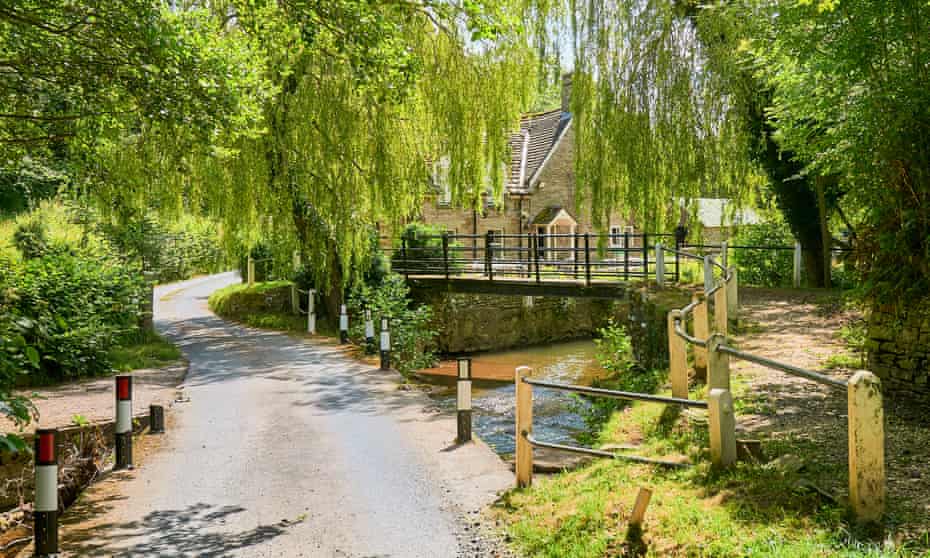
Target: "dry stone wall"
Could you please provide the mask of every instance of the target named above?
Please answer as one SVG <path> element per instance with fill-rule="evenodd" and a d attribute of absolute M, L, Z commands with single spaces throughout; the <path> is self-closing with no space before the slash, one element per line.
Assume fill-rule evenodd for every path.
<path fill-rule="evenodd" d="M 865 346 L 869 356 L 869 368 L 882 380 L 883 392 L 889 395 L 930 402 L 930 300 L 904 308 L 900 308 L 890 305 L 878 306 L 872 310 L 868 322 L 868 338 Z"/>

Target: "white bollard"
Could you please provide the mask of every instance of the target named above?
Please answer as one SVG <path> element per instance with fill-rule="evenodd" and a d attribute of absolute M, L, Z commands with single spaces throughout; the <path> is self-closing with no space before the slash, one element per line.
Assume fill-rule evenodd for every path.
<path fill-rule="evenodd" d="M 316 332 L 315 323 L 316 325 L 315 312 L 315 289 L 309 289 L 308 296 L 308 333 L 314 336 Z"/>
<path fill-rule="evenodd" d="M 373 354 L 375 350 L 374 335 L 374 327 L 370 308 L 365 310 L 365 329 L 366 349 L 366 353 Z"/>
<path fill-rule="evenodd" d="M 659 287 L 664 287 L 664 277 L 665 273 L 664 262 L 664 253 L 662 243 L 656 243 L 655 248 L 655 266 L 656 282 Z"/>
<path fill-rule="evenodd" d="M 471 358 L 458 358 L 457 363 L 457 443 L 461 444 L 471 441 L 472 437 L 472 393 Z"/>
<path fill-rule="evenodd" d="M 381 359 L 380 370 L 390 370 L 390 349 L 391 345 L 390 343 L 389 320 L 387 317 L 382 317 L 381 324 L 380 353 Z"/>
<path fill-rule="evenodd" d="M 347 308 L 345 304 L 341 304 L 339 325 L 340 333 L 340 343 L 344 344 L 348 343 L 348 319 Z"/>
<path fill-rule="evenodd" d="M 794 247 L 793 270 L 793 284 L 795 288 L 800 288 L 801 284 L 802 251 L 800 242 L 796 242 Z"/>

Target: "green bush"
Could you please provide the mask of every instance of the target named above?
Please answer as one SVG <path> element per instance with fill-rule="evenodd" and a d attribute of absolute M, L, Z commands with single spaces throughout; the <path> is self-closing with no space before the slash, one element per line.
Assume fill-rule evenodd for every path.
<path fill-rule="evenodd" d="M 793 270 L 793 252 L 789 250 L 751 249 L 734 249 L 731 256 L 738 269 L 740 283 L 752 285 L 772 287 L 791 286 Z M 731 245 L 742 246 L 793 246 L 796 241 L 784 222 L 771 222 L 762 224 L 741 226 L 730 242 Z"/>
<path fill-rule="evenodd" d="M 398 240 L 391 259 L 391 267 L 399 272 L 405 269 L 410 272 L 425 272 L 440 273 L 444 271 L 444 257 L 442 236 L 446 231 L 440 226 L 430 225 L 419 223 L 411 223 L 405 227 L 402 233 L 403 240 Z M 460 245 L 451 241 L 449 245 L 448 262 L 450 271 L 455 272 L 461 270 L 463 266 L 461 262 L 455 261 L 460 253 L 457 249 Z"/>
<path fill-rule="evenodd" d="M 350 337 L 359 342 L 364 342 L 364 314 L 366 309 L 371 310 L 377 338 L 382 317 L 388 317 L 390 321 L 392 364 L 402 375 L 407 376 L 419 369 L 434 366 L 436 358 L 432 350 L 436 333 L 430 329 L 429 322 L 432 316 L 432 309 L 427 305 L 413 306 L 408 296 L 410 290 L 401 276 L 393 274 L 388 276 L 378 285 L 362 284 L 353 290 L 348 300 L 347 307 L 350 313 Z"/>
<path fill-rule="evenodd" d="M 45 253 L 48 248 L 48 232 L 44 224 L 36 218 L 17 225 L 13 235 L 13 243 L 16 248 L 22 255 L 24 259 L 32 259 L 40 257 Z"/>
<path fill-rule="evenodd" d="M 596 358 L 607 373 L 603 378 L 595 379 L 592 383 L 592 387 L 641 393 L 655 393 L 663 384 L 666 374 L 660 370 L 648 370 L 639 365 L 635 358 L 631 339 L 624 327 L 610 320 L 607 326 L 597 331 L 600 337 L 595 340 L 597 347 Z M 593 443 L 598 433 L 614 412 L 629 405 L 630 401 L 608 398 L 575 396 L 580 402 L 574 406 L 574 411 L 580 414 L 586 425 L 586 431 L 581 437 L 584 443 Z M 581 400 L 585 400 L 588 404 L 580 404 Z"/>
<path fill-rule="evenodd" d="M 4 354 L 4 358 L 11 357 L 12 366 L 24 366 L 29 373 L 27 378 L 19 377 L 17 383 L 28 384 L 60 381 L 110 372 L 112 368 L 109 353 L 111 348 L 122 342 L 129 342 L 137 331 L 142 299 L 145 292 L 140 271 L 113 257 L 92 257 L 87 254 L 73 254 L 63 251 L 51 251 L 42 257 L 26 261 L 7 277 L 6 310 L 13 324 L 13 342 L 24 347 L 22 351 Z"/>

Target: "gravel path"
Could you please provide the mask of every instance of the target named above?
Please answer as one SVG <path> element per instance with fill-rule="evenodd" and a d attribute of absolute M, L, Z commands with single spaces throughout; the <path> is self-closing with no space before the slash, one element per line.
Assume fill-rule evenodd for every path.
<path fill-rule="evenodd" d="M 483 534 L 479 512 L 513 481 L 505 465 L 482 443 L 454 446 L 455 417 L 439 415 L 423 393 L 398 389 L 397 377 L 347 358 L 338 347 L 230 324 L 215 317 L 206 307 L 210 292 L 239 280 L 231 273 L 160 288 L 155 319 L 160 330 L 179 343 L 191 366 L 183 392 L 191 401 L 174 406 L 169 417 L 170 432 L 160 441 L 161 450 L 150 454 L 134 472 L 121 473 L 91 488 L 66 519 L 62 532 L 63 550 L 74 556 L 418 557 L 497 556 L 493 538 Z"/>

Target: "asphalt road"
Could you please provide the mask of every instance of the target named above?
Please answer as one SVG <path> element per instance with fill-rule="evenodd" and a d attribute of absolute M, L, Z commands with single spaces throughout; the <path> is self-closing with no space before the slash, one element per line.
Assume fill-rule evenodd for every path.
<path fill-rule="evenodd" d="M 218 319 L 207 309 L 208 294 L 239 279 L 230 273 L 158 288 L 155 325 L 181 346 L 191 365 L 183 392 L 191 400 L 169 408 L 171 429 L 160 448 L 118 485 L 118 493 L 98 505 L 94 517 L 62 534 L 74 554 L 99 556 L 402 557 L 439 558 L 488 554 L 489 550 L 475 546 L 474 513 L 512 483 L 511 473 L 483 443 L 455 447 L 455 417 L 440 415 L 424 394 L 397 389 L 396 377 L 345 357 L 339 348 L 281 334 L 240 327 Z"/>

